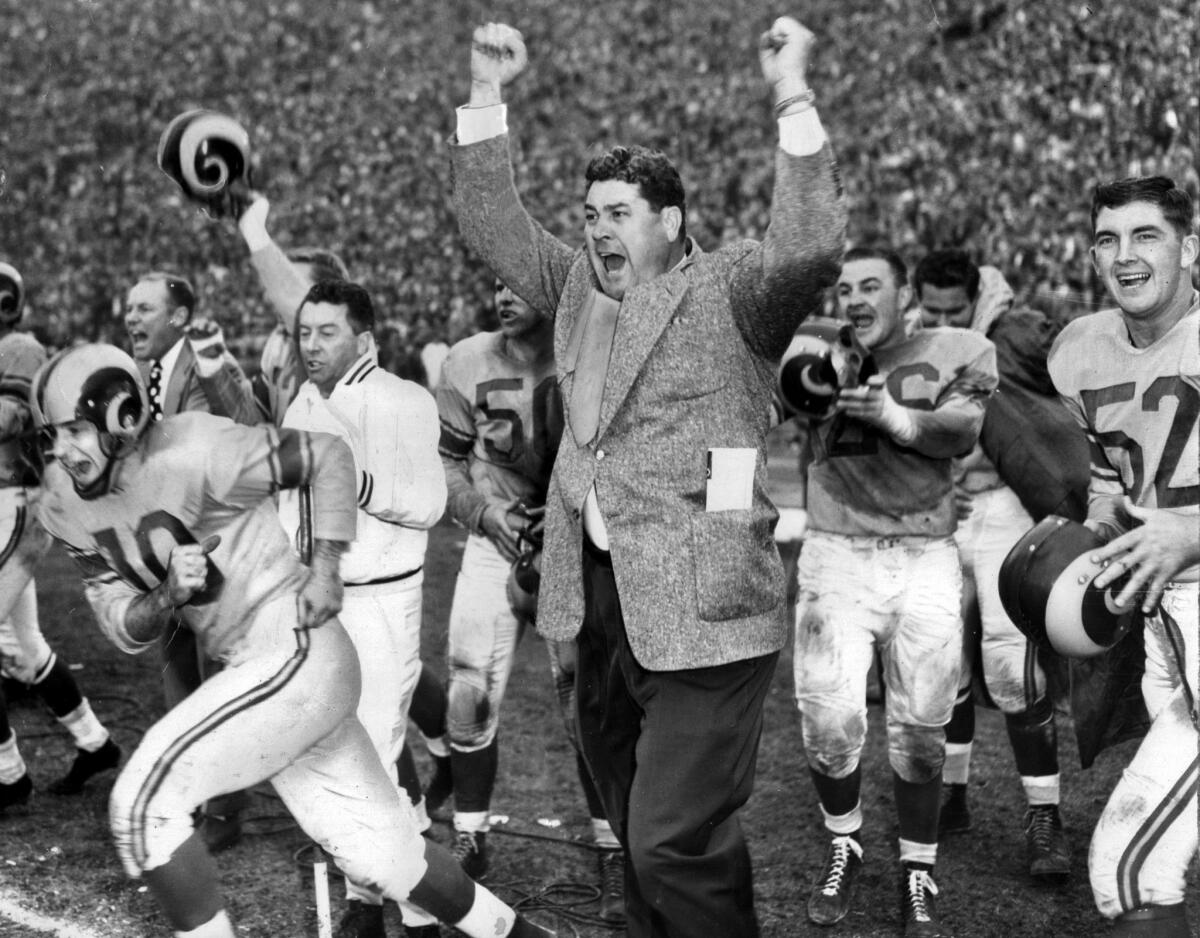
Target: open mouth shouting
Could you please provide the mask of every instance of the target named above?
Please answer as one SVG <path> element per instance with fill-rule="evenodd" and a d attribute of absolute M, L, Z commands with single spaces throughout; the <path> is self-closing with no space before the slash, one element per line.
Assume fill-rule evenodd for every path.
<path fill-rule="evenodd" d="M 1135 290 L 1151 280 L 1149 272 L 1138 272 L 1136 273 L 1123 273 L 1115 275 L 1118 283 L 1123 290 Z"/>
<path fill-rule="evenodd" d="M 139 328 L 126 329 L 131 345 L 134 358 L 143 359 L 147 357 L 150 337 L 148 333 Z"/>

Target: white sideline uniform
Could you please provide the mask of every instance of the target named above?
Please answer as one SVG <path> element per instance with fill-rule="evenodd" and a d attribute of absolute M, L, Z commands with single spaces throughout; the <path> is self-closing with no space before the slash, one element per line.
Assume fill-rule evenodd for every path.
<path fill-rule="evenodd" d="M 421 670 L 420 635 L 423 606 L 423 569 L 429 529 L 439 521 L 446 504 L 446 483 L 438 451 L 438 416 L 432 396 L 422 386 L 399 378 L 379 368 L 373 349 L 357 360 L 325 399 L 311 382 L 303 383 L 283 418 L 283 427 L 337 435 L 351 448 L 358 480 L 357 538 L 341 558 L 340 570 L 346 589 L 339 617 L 357 652 L 362 678 L 357 715 L 371 740 L 386 774 L 396 781 L 396 762 L 404 743 L 410 705 Z M 296 491 L 281 493 L 280 517 L 286 531 L 300 536 L 301 519 Z M 383 900 L 378 891 L 347 878 L 347 897 L 377 905 Z M 416 920 L 423 915 L 410 907 L 405 909 L 407 924 L 423 924 L 433 919 Z"/>
<path fill-rule="evenodd" d="M 1134 348 L 1118 309 L 1106 310 L 1072 321 L 1057 338 L 1048 362 L 1052 378 L 1067 407 L 1088 436 L 1091 453 L 1088 519 L 1105 523 L 1116 533 L 1128 528 L 1119 503 L 1123 494 L 1144 508 L 1168 508 L 1200 519 L 1200 294 L 1194 294 L 1190 310 L 1173 328 L 1148 348 Z M 1089 874 L 1098 910 L 1110 919 L 1144 904 L 1171 904 L 1183 901 L 1185 873 L 1200 844 L 1197 815 L 1198 759 L 1197 698 L 1200 680 L 1197 652 L 1200 567 L 1183 571 L 1165 593 L 1160 612 L 1147 619 L 1145 634 L 1146 669 L 1141 690 L 1154 723 L 1109 800 L 1094 833 L 1089 856 Z"/>

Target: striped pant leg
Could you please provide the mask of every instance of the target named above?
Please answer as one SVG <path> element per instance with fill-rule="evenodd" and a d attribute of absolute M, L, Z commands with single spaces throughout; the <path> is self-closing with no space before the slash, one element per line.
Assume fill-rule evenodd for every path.
<path fill-rule="evenodd" d="M 120 775 L 110 797 L 110 821 L 119 856 L 129 876 L 162 866 L 192 833 L 191 813 L 198 805 L 215 796 L 250 787 L 285 769 L 350 715 L 357 699 L 359 676 L 352 646 L 336 619 L 315 630 L 295 631 L 295 596 L 287 596 L 259 615 L 255 651 L 229 663 L 150 728 Z"/>
<path fill-rule="evenodd" d="M 1179 688 L 1157 717 L 1130 765 L 1126 768 L 1097 825 L 1089 853 L 1089 874 L 1097 908 L 1110 919 L 1143 905 L 1169 905 L 1184 901 L 1186 871 L 1197 850 L 1197 789 L 1200 776 L 1196 726 L 1192 723 L 1183 689 Z"/>

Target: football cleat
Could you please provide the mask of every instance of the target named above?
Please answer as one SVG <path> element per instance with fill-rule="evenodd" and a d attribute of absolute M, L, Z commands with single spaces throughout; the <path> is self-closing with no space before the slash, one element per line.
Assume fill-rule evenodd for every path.
<path fill-rule="evenodd" d="M 441 938 L 442 932 L 440 926 L 435 923 L 431 924 L 417 926 L 407 925 L 404 926 L 404 934 L 405 938 Z"/>
<path fill-rule="evenodd" d="M 850 836 L 837 836 L 832 839 L 821 877 L 810 894 L 807 908 L 809 920 L 818 925 L 832 925 L 842 920 L 848 913 L 858 872 L 862 866 L 863 849 L 858 841 Z"/>
<path fill-rule="evenodd" d="M 482 832 L 456 831 L 454 840 L 450 847 L 451 854 L 471 879 L 480 880 L 487 874 L 488 864 L 486 842 L 486 834 Z"/>
<path fill-rule="evenodd" d="M 534 923 L 518 914 L 512 929 L 508 934 L 508 938 L 557 938 L 557 932 Z"/>
<path fill-rule="evenodd" d="M 1071 863 L 1070 846 L 1064 831 L 1058 805 L 1038 805 L 1029 807 L 1026 813 L 1024 827 L 1029 863 L 1030 875 L 1037 880 L 1053 883 L 1061 882 L 1069 876 Z"/>
<path fill-rule="evenodd" d="M 901 912 L 905 938 L 952 938 L 951 933 L 943 929 L 938 918 L 935 901 L 938 891 L 929 869 L 911 864 L 903 864 L 900 887 Z"/>
<path fill-rule="evenodd" d="M 610 924 L 623 924 L 625 920 L 624 884 L 625 880 L 625 858 L 622 849 L 602 849 L 598 858 L 600 877 L 599 917 Z"/>
<path fill-rule="evenodd" d="M 25 773 L 13 783 L 0 783 L 0 813 L 10 807 L 21 805 L 27 802 L 32 792 L 32 783 L 29 775 Z"/>
<path fill-rule="evenodd" d="M 50 792 L 57 795 L 73 795 L 81 793 L 88 780 L 96 774 L 117 767 L 121 756 L 121 749 L 109 738 L 98 750 L 91 752 L 78 748 L 76 757 L 68 773 L 50 786 Z"/>
<path fill-rule="evenodd" d="M 947 797 L 940 810 L 938 825 L 938 833 L 940 837 L 949 834 L 965 833 L 971 829 L 971 816 L 967 800 L 967 786 L 963 784 L 957 784 L 951 783 L 944 786 L 947 791 Z"/>

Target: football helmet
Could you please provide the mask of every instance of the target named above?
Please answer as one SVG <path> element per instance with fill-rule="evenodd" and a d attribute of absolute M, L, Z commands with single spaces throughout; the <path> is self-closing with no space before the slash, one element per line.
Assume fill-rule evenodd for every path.
<path fill-rule="evenodd" d="M 1103 590 L 1091 584 L 1103 568 L 1089 559 L 1094 551 L 1103 545 L 1101 537 L 1083 525 L 1052 514 L 1033 527 L 1015 544 L 1001 565 L 998 584 L 1002 603 L 1011 620 L 1031 641 L 1067 657 L 1084 658 L 1100 655 L 1117 643 L 1131 629 L 1142 593 L 1127 607 L 1116 607 L 1114 600 L 1129 580 L 1128 573 Z"/>
<path fill-rule="evenodd" d="M 23 313 L 25 297 L 25 291 L 22 278 L 18 270 L 8 263 L 0 262 L 0 326 L 14 326 L 21 318 Z"/>
<path fill-rule="evenodd" d="M 229 184 L 238 179 L 249 180 L 251 163 L 249 135 L 243 126 L 231 117 L 209 110 L 197 109 L 185 112 L 175 117 L 162 132 L 157 148 L 157 162 L 160 168 L 179 185 L 188 198 L 199 203 L 211 215 L 218 217 L 232 209 L 229 203 Z"/>
<path fill-rule="evenodd" d="M 781 361 L 777 375 L 778 394 L 788 414 L 819 421 L 832 415 L 834 405 L 842 388 L 856 387 L 878 371 L 871 355 L 861 344 L 851 323 L 827 317 L 811 317 L 799 327 Z"/>
<path fill-rule="evenodd" d="M 30 403 L 36 427 L 47 428 L 81 419 L 91 422 L 102 435 L 110 438 L 117 444 L 135 442 L 149 422 L 150 410 L 148 395 L 137 365 L 129 355 L 114 346 L 101 344 L 85 344 L 63 350 L 43 365 L 34 376 L 30 393 Z"/>

